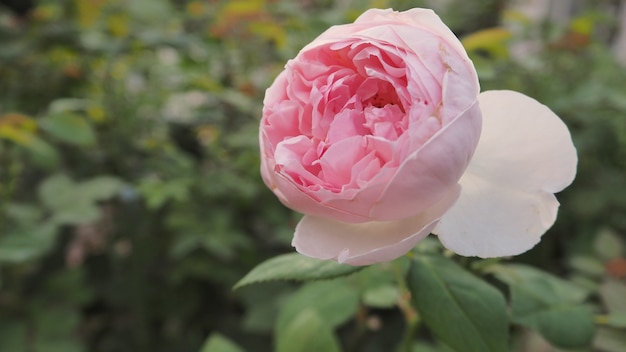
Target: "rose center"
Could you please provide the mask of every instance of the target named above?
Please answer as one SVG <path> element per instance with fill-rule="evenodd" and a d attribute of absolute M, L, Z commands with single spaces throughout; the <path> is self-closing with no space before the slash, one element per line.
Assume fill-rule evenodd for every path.
<path fill-rule="evenodd" d="M 406 113 L 394 87 L 389 82 L 376 79 L 372 82 L 375 87 L 371 89 L 369 93 L 357 92 L 362 98 L 362 124 L 366 129 L 366 134 L 384 138 L 391 141 L 396 140 L 408 127 L 408 123 Z M 367 79 L 362 87 L 367 85 L 367 81 L 373 79 Z"/>

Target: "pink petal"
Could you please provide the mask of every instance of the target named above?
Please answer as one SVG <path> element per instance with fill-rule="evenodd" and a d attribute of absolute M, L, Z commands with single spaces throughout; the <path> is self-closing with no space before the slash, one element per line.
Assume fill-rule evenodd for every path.
<path fill-rule="evenodd" d="M 384 190 L 370 211 L 370 218 L 380 220 L 388 220 L 401 219 L 423 211 L 443 197 L 455 186 L 469 163 L 480 135 L 481 117 L 477 102 L 443 128 L 416 152 L 409 156 L 405 162 L 401 165 L 394 176 L 387 184 Z M 340 207 L 340 201 L 332 202 Z"/>
<path fill-rule="evenodd" d="M 307 215 L 303 217 L 297 226 L 292 244 L 298 252 L 307 256 L 322 259 L 332 259 L 342 263 L 353 265 L 367 265 L 379 262 L 390 261 L 403 255 L 412 249 L 418 242 L 429 234 L 439 219 L 454 203 L 461 191 L 458 185 L 438 203 L 427 210 L 415 216 L 397 221 L 354 223 L 348 223 Z"/>
<path fill-rule="evenodd" d="M 399 22 L 430 32 L 444 39 L 445 41 L 454 45 L 454 49 L 459 52 L 465 52 L 463 47 L 454 34 L 443 22 L 435 12 L 429 9 L 415 8 L 401 12 L 397 12 L 390 9 L 380 10 L 382 9 L 371 9 L 362 14 L 355 22 L 357 24 L 367 24 L 375 21 L 384 23 L 390 22 L 395 24 Z"/>
<path fill-rule="evenodd" d="M 549 109 L 535 100 L 517 92 L 507 91 L 490 91 L 480 94 L 479 100 L 483 115 L 483 131 L 475 154 L 466 173 L 460 181 L 463 191 L 459 200 L 445 215 L 434 231 L 445 246 L 459 254 L 468 256 L 491 257 L 514 255 L 527 251 L 535 245 L 555 220 L 559 204 L 552 193 L 560 191 L 572 182 L 576 174 L 577 154 L 566 125 Z"/>

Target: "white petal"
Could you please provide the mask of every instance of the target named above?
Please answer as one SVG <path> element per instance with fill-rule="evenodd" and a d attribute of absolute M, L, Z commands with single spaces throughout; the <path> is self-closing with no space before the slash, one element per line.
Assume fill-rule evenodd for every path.
<path fill-rule="evenodd" d="M 411 250 L 418 242 L 429 234 L 441 216 L 446 212 L 459 196 L 460 189 L 458 185 L 453 191 L 433 207 L 413 217 L 396 221 L 369 222 L 363 223 L 346 223 L 324 218 L 307 215 L 303 217 L 297 226 L 292 244 L 298 252 L 307 256 L 322 259 L 332 259 L 342 263 L 353 265 L 367 265 L 379 262 L 389 261 L 399 257 Z"/>
<path fill-rule="evenodd" d="M 446 247 L 461 255 L 485 257 L 494 257 L 520 254 L 532 248 L 555 221 L 559 204 L 553 194 L 568 186 L 575 177 L 577 161 L 576 151 L 567 127 L 552 111 L 532 98 L 513 91 L 489 91 L 480 94 L 479 101 L 483 115 L 483 129 L 479 143 L 473 158 L 466 172 L 460 181 L 463 191 L 458 201 L 443 217 L 434 231 Z"/>

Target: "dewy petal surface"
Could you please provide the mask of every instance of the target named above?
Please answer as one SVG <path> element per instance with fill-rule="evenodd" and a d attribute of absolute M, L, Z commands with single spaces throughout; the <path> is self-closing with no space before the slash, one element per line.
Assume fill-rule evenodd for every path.
<path fill-rule="evenodd" d="M 382 221 L 359 223 L 347 223 L 309 215 L 305 215 L 297 226 L 292 244 L 301 254 L 320 259 L 334 259 L 341 263 L 353 265 L 365 265 L 392 260 L 410 251 L 418 242 L 429 234 L 443 214 L 453 205 L 460 193 L 460 186 L 457 186 L 440 201 L 429 209 L 415 216 L 397 221 Z"/>
<path fill-rule="evenodd" d="M 577 161 L 576 151 L 567 127 L 550 109 L 531 98 L 513 91 L 488 91 L 478 95 L 483 117 L 483 128 L 480 140 L 473 158 L 466 172 L 460 181 L 463 191 L 458 201 L 443 217 L 433 232 L 439 235 L 441 242 L 448 248 L 459 254 L 467 256 L 492 257 L 514 255 L 527 251 L 539 241 L 541 236 L 555 221 L 559 204 L 553 194 L 568 186 L 575 177 Z"/>

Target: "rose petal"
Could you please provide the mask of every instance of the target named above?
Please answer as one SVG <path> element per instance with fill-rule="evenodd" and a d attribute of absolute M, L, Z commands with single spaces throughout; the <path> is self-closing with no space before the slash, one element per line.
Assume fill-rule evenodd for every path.
<path fill-rule="evenodd" d="M 423 211 L 439 200 L 455 186 L 469 162 L 480 135 L 481 117 L 477 103 L 443 128 L 416 152 L 409 156 L 399 168 L 393 178 L 387 182 L 386 187 L 370 211 L 369 216 L 374 219 L 387 220 L 401 219 Z M 339 200 L 333 203 L 339 208 L 342 204 Z"/>
<path fill-rule="evenodd" d="M 419 28 L 432 33 L 440 37 L 449 43 L 455 46 L 455 50 L 459 52 L 465 52 L 465 50 L 454 34 L 432 9 L 414 8 L 401 12 L 397 12 L 390 9 L 380 10 L 382 9 L 371 9 L 363 13 L 355 22 L 358 24 L 368 24 L 372 22 L 390 22 L 394 24 L 398 22 L 402 22 L 411 26 Z"/>
<path fill-rule="evenodd" d="M 444 216 L 434 231 L 445 246 L 459 254 L 468 256 L 491 257 L 514 255 L 527 251 L 539 241 L 542 234 L 554 223 L 559 204 L 552 193 L 560 191 L 572 182 L 576 174 L 577 155 L 568 130 L 564 123 L 547 107 L 524 95 L 513 91 L 489 91 L 480 94 L 479 101 L 483 115 L 483 130 L 479 144 L 469 167 L 460 181 L 463 191 L 459 200 Z"/>
<path fill-rule="evenodd" d="M 353 265 L 365 265 L 392 260 L 404 254 L 413 248 L 417 242 L 427 236 L 440 218 L 452 205 L 461 193 L 458 185 L 438 203 L 427 210 L 413 217 L 396 221 L 381 222 L 351 223 L 340 222 L 324 218 L 307 215 L 303 217 L 297 226 L 292 244 L 301 254 L 320 259 L 332 259 L 342 263 Z"/>

